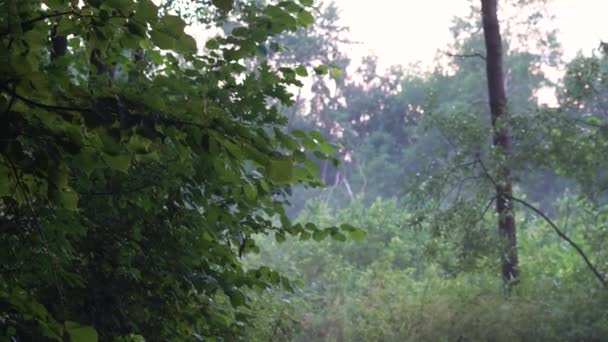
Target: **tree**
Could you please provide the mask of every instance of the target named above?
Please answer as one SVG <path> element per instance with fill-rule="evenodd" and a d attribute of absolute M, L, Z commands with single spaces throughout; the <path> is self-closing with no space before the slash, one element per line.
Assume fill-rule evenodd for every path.
<path fill-rule="evenodd" d="M 486 68 L 489 99 L 491 111 L 493 134 L 493 146 L 496 147 L 502 163 L 498 176 L 494 181 L 496 189 L 496 209 L 498 216 L 498 227 L 501 238 L 502 276 L 507 288 L 516 282 L 519 274 L 518 265 L 516 230 L 513 206 L 513 195 L 511 173 L 508 164 L 511 152 L 510 122 L 504 85 L 503 68 L 503 57 L 502 42 L 497 15 L 497 0 L 481 0 L 482 8 L 481 12 L 486 50 Z"/>
<path fill-rule="evenodd" d="M 313 225 L 292 225 L 283 209 L 292 183 L 317 184 L 314 164 L 306 158 L 305 150 L 325 159 L 330 147 L 320 134 L 291 136 L 283 131 L 286 123 L 277 106 L 294 103 L 288 87 L 302 85 L 294 68 L 260 62 L 252 70 L 246 67 L 277 34 L 311 25 L 310 0 L 288 1 L 263 6 L 240 19 L 230 34 L 211 38 L 200 55 L 193 38 L 184 33 L 186 22 L 172 11 L 164 11 L 151 1 L 1 1 L 0 34 L 0 211 L 0 338 L 19 340 L 139 340 L 239 339 L 250 317 L 232 309 L 248 305 L 246 292 L 278 285 L 291 288 L 291 281 L 266 268 L 244 269 L 238 256 L 257 249 L 252 235 L 274 233 L 279 240 L 290 234 L 311 234 L 321 230 Z M 232 0 L 215 0 L 204 6 L 212 25 L 220 25 L 234 5 Z"/>

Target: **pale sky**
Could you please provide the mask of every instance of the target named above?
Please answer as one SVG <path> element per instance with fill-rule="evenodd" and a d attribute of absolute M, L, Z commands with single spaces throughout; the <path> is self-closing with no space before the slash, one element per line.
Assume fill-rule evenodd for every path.
<path fill-rule="evenodd" d="M 449 28 L 453 17 L 467 14 L 469 10 L 468 0 L 334 0 L 339 7 L 343 24 L 350 27 L 352 40 L 361 42 L 361 44 L 347 48 L 350 56 L 363 56 L 371 52 L 378 56 L 381 69 L 398 63 L 405 65 L 419 61 L 424 65 L 431 64 L 437 50 L 445 48 L 451 39 Z M 563 46 L 566 59 L 574 56 L 579 49 L 587 53 L 598 46 L 601 39 L 608 40 L 608 25 L 605 24 L 608 11 L 608 0 L 553 0 L 548 10 L 556 16 L 556 24 L 560 31 L 559 38 Z"/>

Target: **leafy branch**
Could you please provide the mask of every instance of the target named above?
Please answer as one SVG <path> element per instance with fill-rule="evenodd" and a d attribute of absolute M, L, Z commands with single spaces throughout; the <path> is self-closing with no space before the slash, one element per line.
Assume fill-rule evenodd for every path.
<path fill-rule="evenodd" d="M 82 14 L 77 12 L 73 10 L 60 12 L 45 14 L 35 18 L 21 22 L 21 26 L 28 26 L 37 22 L 52 18 L 61 17 L 67 15 L 73 15 L 80 18 L 97 18 L 101 17 L 97 15 L 86 14 Z M 117 18 L 132 19 L 131 17 L 122 15 L 113 15 L 108 18 Z M 0 32 L 0 38 L 11 34 L 10 29 Z"/>
<path fill-rule="evenodd" d="M 581 248 L 564 233 L 563 233 L 551 219 L 539 209 L 524 200 L 511 196 L 510 199 L 523 205 L 533 211 L 544 219 L 562 239 L 569 243 L 579 254 L 584 260 L 587 266 L 604 287 L 608 289 L 608 283 L 591 262 L 587 256 Z"/>
<path fill-rule="evenodd" d="M 555 223 L 542 211 L 526 201 L 522 199 L 511 196 L 507 196 L 511 200 L 517 202 L 523 205 L 531 210 L 540 216 L 549 224 L 559 237 L 567 242 L 571 247 L 575 249 L 578 253 L 584 260 L 587 266 L 594 275 L 600 282 L 604 287 L 608 289 L 608 283 L 591 262 L 580 246 L 579 246 L 563 232 L 559 229 Z M 476 156 L 478 162 L 487 178 L 495 185 L 497 185 L 496 181 L 491 175 L 480 157 Z"/>
<path fill-rule="evenodd" d="M 42 242 L 44 252 L 48 256 L 54 283 L 56 289 L 60 300 L 61 305 L 64 311 L 66 310 L 66 302 L 61 285 L 59 281 L 59 266 L 55 257 L 51 252 L 44 232 L 44 228 L 40 220 L 35 211 L 26 189 L 20 176 L 16 166 L 9 156 L 3 153 L 4 157 L 9 164 L 11 170 L 14 175 L 17 187 L 21 193 L 34 221 Z"/>

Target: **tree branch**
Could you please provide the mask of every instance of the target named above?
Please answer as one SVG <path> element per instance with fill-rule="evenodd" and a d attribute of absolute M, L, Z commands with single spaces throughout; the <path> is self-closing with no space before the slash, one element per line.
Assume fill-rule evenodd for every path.
<path fill-rule="evenodd" d="M 475 157 L 482 170 L 486 176 L 491 182 L 496 188 L 498 185 L 497 181 L 495 180 L 489 172 L 478 153 L 477 153 Z"/>
<path fill-rule="evenodd" d="M 54 283 L 60 299 L 61 306 L 64 312 L 66 311 L 66 301 L 63 293 L 63 289 L 59 280 L 59 269 L 60 269 L 54 254 L 51 251 L 46 238 L 43 225 L 34 209 L 26 188 L 20 176 L 16 166 L 9 156 L 3 153 L 2 154 L 9 164 L 12 172 L 14 175 L 17 189 L 22 193 L 25 202 L 31 214 L 41 239 L 43 250 L 46 254 L 48 258 Z"/>
<path fill-rule="evenodd" d="M 486 59 L 486 57 L 480 53 L 476 52 L 477 53 L 463 54 L 453 54 L 449 52 L 445 52 L 445 55 L 455 58 L 479 58 L 485 61 Z"/>
<path fill-rule="evenodd" d="M 97 18 L 101 17 L 97 15 L 83 14 L 79 13 L 73 10 L 68 11 L 60 12 L 45 14 L 40 16 L 26 21 L 21 22 L 20 26 L 24 26 L 30 25 L 39 21 L 40 21 L 52 18 L 59 17 L 66 15 L 73 15 L 80 18 Z M 129 19 L 133 20 L 131 17 L 123 15 L 114 15 L 109 18 L 118 18 Z M 5 31 L 0 32 L 0 37 L 3 37 L 11 33 L 10 29 Z"/>
<path fill-rule="evenodd" d="M 510 196 L 510 199 L 523 205 L 533 211 L 544 219 L 553 229 L 558 235 L 561 238 L 570 244 L 580 255 L 584 260 L 587 266 L 604 287 L 608 289 L 608 283 L 594 266 L 586 255 L 579 246 L 560 230 L 552 220 L 548 217 L 539 209 L 535 207 L 531 204 L 521 199 Z"/>

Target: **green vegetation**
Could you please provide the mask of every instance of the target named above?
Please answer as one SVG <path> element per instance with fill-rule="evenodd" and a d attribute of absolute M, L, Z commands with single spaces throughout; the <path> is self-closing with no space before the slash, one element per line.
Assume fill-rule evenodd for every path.
<path fill-rule="evenodd" d="M 453 43 L 438 53 L 436 68 L 424 71 L 414 66 L 379 71 L 374 56 L 352 62 L 344 52 L 349 30 L 341 25 L 336 5 L 305 0 L 281 1 L 186 0 L 0 1 L 0 340 L 17 341 L 532 341 L 600 341 L 608 337 L 608 204 L 605 191 L 608 187 L 608 47 L 602 43 L 596 52 L 563 62 L 557 32 L 546 29 L 545 0 L 502 2 L 519 17 L 501 21 L 506 115 L 491 121 L 486 66 L 491 57 L 485 46 L 478 1 L 472 2 L 471 15 L 453 20 Z M 517 230 L 516 272 L 504 273 L 507 248 L 497 228 L 509 216 Z M 556 90 L 557 106 L 539 105 L 537 94 L 545 86 Z M 203 45 L 184 32 L 191 23 L 207 28 Z M 543 71 L 560 66 L 566 70 L 560 82 L 551 81 Z M 510 149 L 495 142 L 497 133 L 509 131 Z M 514 211 L 493 210 L 498 200 L 508 200 Z M 501 184 L 512 181 L 512 194 Z"/>

